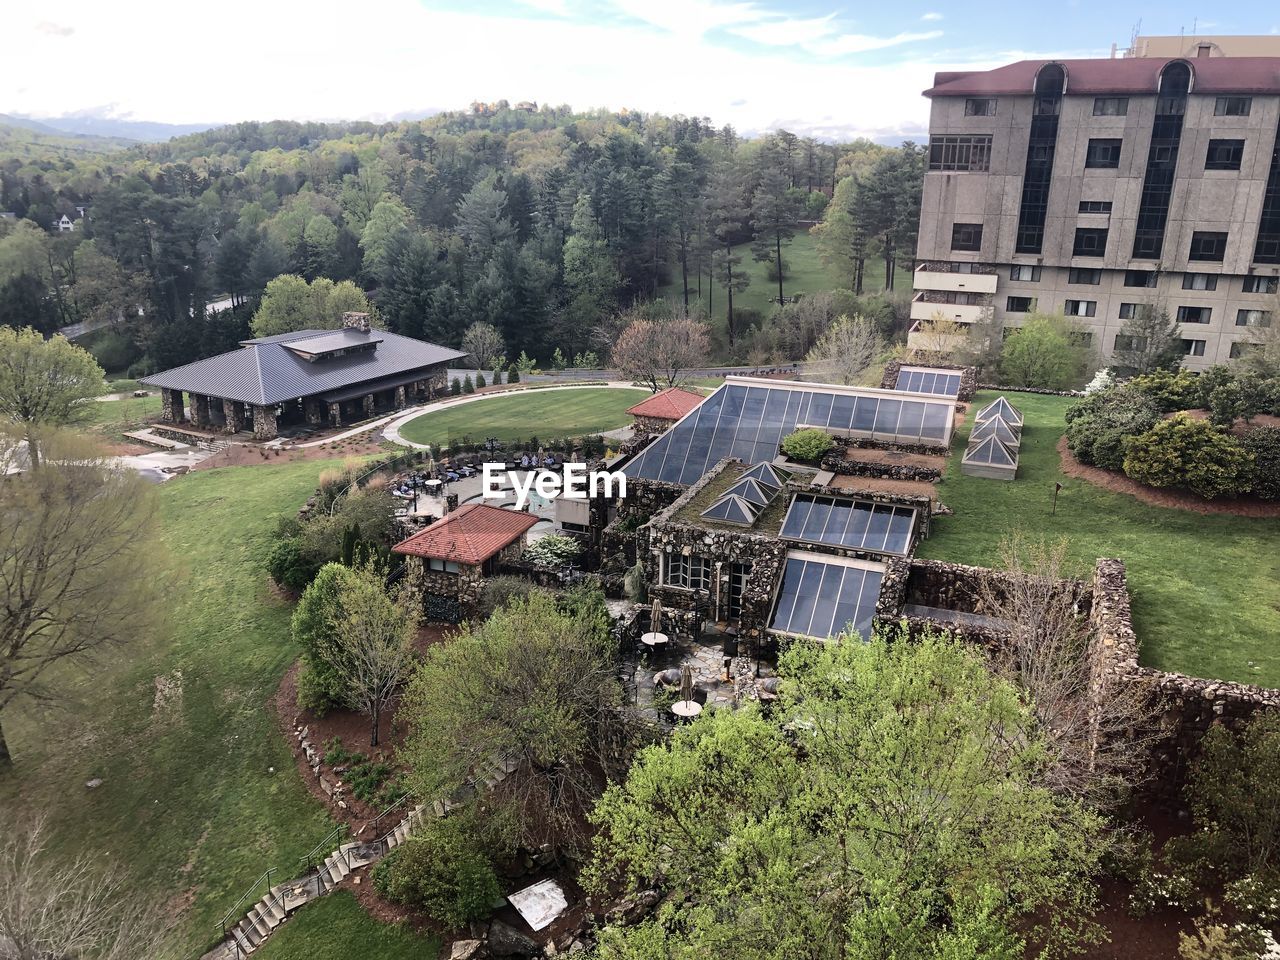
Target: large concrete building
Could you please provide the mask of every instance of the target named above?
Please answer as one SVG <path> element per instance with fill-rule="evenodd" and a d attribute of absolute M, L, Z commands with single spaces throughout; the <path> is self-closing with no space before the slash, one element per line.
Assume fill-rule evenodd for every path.
<path fill-rule="evenodd" d="M 1007 327 L 1019 325 L 1031 311 L 1064 312 L 1077 318 L 1104 359 L 1115 349 L 1124 322 L 1145 303 L 1161 304 L 1179 320 L 1187 367 L 1200 370 L 1239 355 L 1269 320 L 1280 276 L 1280 57 L 1233 56 L 1225 44 L 1187 42 L 1190 56 L 1019 62 L 986 71 L 939 73 L 925 95 L 931 99 L 930 144 L 923 196 L 912 319 L 925 322 L 937 315 L 968 324 L 990 314 Z"/>

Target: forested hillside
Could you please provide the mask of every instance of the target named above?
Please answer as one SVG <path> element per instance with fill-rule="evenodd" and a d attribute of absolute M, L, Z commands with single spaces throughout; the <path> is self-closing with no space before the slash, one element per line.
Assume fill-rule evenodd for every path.
<path fill-rule="evenodd" d="M 771 330 L 777 312 L 797 311 L 787 287 L 790 269 L 803 269 L 812 295 L 819 274 L 853 296 L 863 275 L 870 294 L 913 252 L 922 159 L 918 147 L 887 148 L 865 141 L 832 146 L 781 131 L 751 140 L 703 119 L 500 104 L 395 124 L 245 123 L 105 154 L 0 149 L 0 209 L 17 215 L 0 221 L 0 323 L 52 330 L 71 323 L 108 326 L 93 342 L 106 366 L 139 374 L 231 348 L 246 335 L 268 282 L 285 273 L 304 278 L 276 285 L 282 296 L 360 301 L 359 286 L 389 330 L 456 345 L 469 325 L 482 321 L 499 328 L 508 352 L 543 359 L 594 351 L 603 358 L 616 337 L 620 315 L 665 295 L 673 305 L 657 309 L 719 318 L 709 331 L 714 356 L 728 360 L 792 359 L 790 340 Z M 789 260 L 792 238 L 825 219 L 799 265 Z M 75 232 L 52 233 L 52 223 L 64 214 L 77 221 Z M 334 322 L 323 309 L 293 313 L 320 325 Z M 229 298 L 235 309 L 206 315 L 205 304 Z M 730 310 L 722 298 L 747 296 L 752 306 Z M 892 323 L 890 306 L 874 305 Z"/>

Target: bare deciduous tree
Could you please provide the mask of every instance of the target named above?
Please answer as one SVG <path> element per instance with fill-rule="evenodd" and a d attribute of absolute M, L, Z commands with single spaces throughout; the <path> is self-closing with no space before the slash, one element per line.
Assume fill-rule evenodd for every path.
<path fill-rule="evenodd" d="M 807 356 L 809 378 L 822 381 L 850 385 L 874 362 L 880 350 L 880 338 L 873 324 L 864 318 L 841 315 L 825 332 Z"/>
<path fill-rule="evenodd" d="M 157 616 L 161 586 L 154 529 L 154 501 L 137 472 L 107 460 L 83 439 L 51 434 L 45 437 L 45 467 L 0 480 L 0 639 L 0 714 L 20 696 L 50 699 L 57 693 L 44 682 L 53 665 L 67 659 L 85 659 L 147 634 Z M 0 477 L 13 465 L 23 464 L 22 446 L 15 436 L 0 436 Z M 12 762 L 0 727 L 0 768 Z"/>
<path fill-rule="evenodd" d="M 1094 645 L 1099 642 L 1084 611 L 1079 608 L 1079 594 L 1067 576 L 1067 541 L 1033 540 L 1017 532 L 999 546 L 1001 568 L 979 582 L 979 609 L 1006 624 L 1007 635 L 991 654 L 994 670 L 1024 688 L 1051 750 L 1050 786 L 1104 807 L 1113 804 L 1145 777 L 1148 750 L 1155 735 L 1157 710 L 1150 685 L 1134 677 L 1121 678 L 1107 672 Z"/>
<path fill-rule="evenodd" d="M 383 709 L 401 691 L 415 664 L 413 644 L 416 621 L 411 604 L 402 590 L 388 596 L 379 573 L 367 568 L 349 579 L 339 598 L 340 614 L 332 625 L 340 651 L 338 658 L 346 683 L 346 700 L 352 708 L 367 713 L 371 719 L 371 746 L 378 746 L 380 719 Z"/>
<path fill-rule="evenodd" d="M 129 896 L 121 877 L 100 874 L 89 856 L 81 856 L 69 864 L 57 862 L 47 851 L 43 823 L 23 824 L 11 816 L 0 818 L 0 956 L 8 960 L 120 960 L 158 956 L 164 933 L 160 912 Z"/>
<path fill-rule="evenodd" d="M 636 319 L 622 331 L 612 349 L 612 361 L 621 372 L 635 380 L 647 384 L 655 392 L 663 388 L 674 387 L 688 378 L 693 370 L 706 364 L 710 349 L 706 325 L 697 319 L 679 317 L 666 320 Z"/>
<path fill-rule="evenodd" d="M 506 348 L 504 338 L 495 326 L 482 322 L 477 322 L 470 325 L 465 332 L 462 341 L 462 349 L 473 356 L 480 371 L 496 369 L 502 365 Z"/>

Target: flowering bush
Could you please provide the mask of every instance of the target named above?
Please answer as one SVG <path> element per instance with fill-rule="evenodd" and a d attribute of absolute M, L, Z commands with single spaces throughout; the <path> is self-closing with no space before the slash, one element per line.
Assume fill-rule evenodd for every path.
<path fill-rule="evenodd" d="M 1258 922 L 1271 926 L 1280 921 L 1280 876 L 1270 873 L 1254 873 L 1226 885 L 1224 892 L 1225 900 L 1245 915 Z"/>
<path fill-rule="evenodd" d="M 536 565 L 554 567 L 573 562 L 579 556 L 581 548 L 577 541 L 571 537 L 557 534 L 549 534 L 538 539 L 528 546 L 523 555 L 523 559 Z"/>
<path fill-rule="evenodd" d="M 1144 872 L 1135 885 L 1129 900 L 1129 911 L 1132 915 L 1140 917 L 1154 910 L 1169 907 L 1182 910 L 1191 910 L 1199 903 L 1200 895 L 1195 882 L 1182 872 L 1171 870 L 1151 869 Z"/>

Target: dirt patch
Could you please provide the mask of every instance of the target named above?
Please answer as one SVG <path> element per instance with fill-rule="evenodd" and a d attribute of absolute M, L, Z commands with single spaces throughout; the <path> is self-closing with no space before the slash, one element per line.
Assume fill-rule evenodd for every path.
<path fill-rule="evenodd" d="M 1246 421 L 1242 418 L 1235 421 L 1230 429 L 1233 434 L 1240 435 L 1255 427 L 1280 428 L 1280 417 L 1267 414 L 1260 414 L 1253 417 L 1251 421 Z M 1199 420 L 1206 420 L 1210 418 L 1210 411 L 1203 409 L 1194 409 L 1179 412 L 1186 414 L 1189 418 Z M 1167 419 L 1177 416 L 1177 412 L 1165 415 Z"/>
<path fill-rule="evenodd" d="M 381 442 L 374 435 L 362 436 L 312 447 L 270 448 L 263 445 L 246 443 L 234 443 L 198 464 L 191 469 L 202 470 L 233 466 L 247 466 L 333 459 L 348 456 L 360 456 L 382 452 Z"/>
<path fill-rule="evenodd" d="M 935 485 L 924 481 L 913 481 L 843 475 L 837 475 L 832 480 L 828 487 L 845 492 L 871 491 L 910 496 L 925 496 L 935 499 Z"/>
<path fill-rule="evenodd" d="M 845 449 L 843 458 L 851 461 L 877 464 L 907 466 L 945 470 L 946 457 L 942 455 L 930 455 L 852 446 Z"/>
<path fill-rule="evenodd" d="M 1142 502 L 1154 506 L 1191 512 L 1204 515 L 1221 514 L 1257 518 L 1280 518 L 1280 503 L 1241 498 L 1223 499 L 1207 501 L 1188 491 L 1152 488 L 1117 473 L 1081 463 L 1070 453 L 1065 436 L 1058 441 L 1057 448 L 1060 458 L 1062 472 L 1068 476 L 1084 480 L 1110 491 L 1132 496 Z"/>

